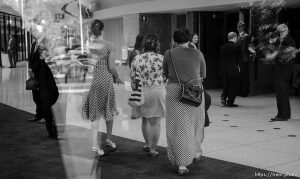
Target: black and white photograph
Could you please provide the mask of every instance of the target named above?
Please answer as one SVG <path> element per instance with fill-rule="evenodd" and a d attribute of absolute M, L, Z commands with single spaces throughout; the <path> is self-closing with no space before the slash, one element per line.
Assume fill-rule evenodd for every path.
<path fill-rule="evenodd" d="M 0 179 L 180 179 L 223 179 L 300 178 L 300 0 L 0 0 Z"/>

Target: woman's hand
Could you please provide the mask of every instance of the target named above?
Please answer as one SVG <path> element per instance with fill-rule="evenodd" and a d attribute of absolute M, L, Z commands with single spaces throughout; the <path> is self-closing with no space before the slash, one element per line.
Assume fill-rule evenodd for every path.
<path fill-rule="evenodd" d="M 115 77 L 115 82 L 117 85 L 122 84 L 124 84 L 123 80 L 122 82 L 121 79 L 117 78 L 116 79 Z"/>
<path fill-rule="evenodd" d="M 135 82 L 131 82 L 131 86 L 132 90 L 136 90 L 137 88 L 137 83 Z"/>

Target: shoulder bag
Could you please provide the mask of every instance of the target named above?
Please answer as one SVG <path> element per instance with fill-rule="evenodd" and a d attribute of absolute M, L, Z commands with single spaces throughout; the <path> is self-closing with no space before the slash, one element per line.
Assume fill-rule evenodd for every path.
<path fill-rule="evenodd" d="M 200 106 L 202 102 L 203 87 L 201 83 L 200 81 L 196 86 L 193 82 L 194 81 L 198 81 L 194 79 L 191 80 L 187 83 L 181 83 L 176 70 L 174 63 L 172 59 L 171 52 L 169 51 L 170 58 L 179 84 L 180 86 L 180 94 L 179 101 L 185 104 L 190 105 L 196 107 Z"/>
<path fill-rule="evenodd" d="M 145 102 L 143 89 L 142 82 L 140 75 L 137 72 L 135 75 L 135 79 L 133 83 L 134 83 L 133 87 L 133 91 L 132 91 L 128 100 L 128 104 L 132 107 L 137 107 L 143 105 Z"/>

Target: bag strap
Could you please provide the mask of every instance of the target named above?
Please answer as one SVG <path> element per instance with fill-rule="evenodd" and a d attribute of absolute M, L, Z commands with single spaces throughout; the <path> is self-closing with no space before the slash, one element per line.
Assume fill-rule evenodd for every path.
<path fill-rule="evenodd" d="M 171 61 L 172 64 L 177 78 L 177 80 L 180 85 L 180 87 L 182 83 L 180 82 L 179 77 L 174 64 L 170 50 L 169 49 L 169 54 Z M 193 81 L 199 81 L 195 79 L 193 79 L 189 81 L 188 84 L 192 82 Z M 199 86 L 202 86 L 201 79 L 199 82 Z"/>
<path fill-rule="evenodd" d="M 139 50 L 135 50 L 136 54 L 139 55 L 140 55 L 140 54 Z"/>
<path fill-rule="evenodd" d="M 174 64 L 170 50 L 169 49 L 169 54 L 171 61 L 173 67 L 177 78 L 177 80 L 181 87 L 181 81 L 180 83 L 179 77 Z"/>

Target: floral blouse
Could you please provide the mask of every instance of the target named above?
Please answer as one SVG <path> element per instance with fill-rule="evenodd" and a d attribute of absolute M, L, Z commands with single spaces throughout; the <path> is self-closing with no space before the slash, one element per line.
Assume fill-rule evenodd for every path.
<path fill-rule="evenodd" d="M 139 73 L 141 77 L 143 84 L 143 86 L 162 85 L 163 83 L 163 70 L 162 66 L 163 62 L 163 56 L 157 53 L 151 52 L 147 52 L 140 55 L 137 55 L 134 59 L 132 63 L 131 73 L 130 76 L 132 81 L 134 81 L 134 77 L 135 73 Z"/>

